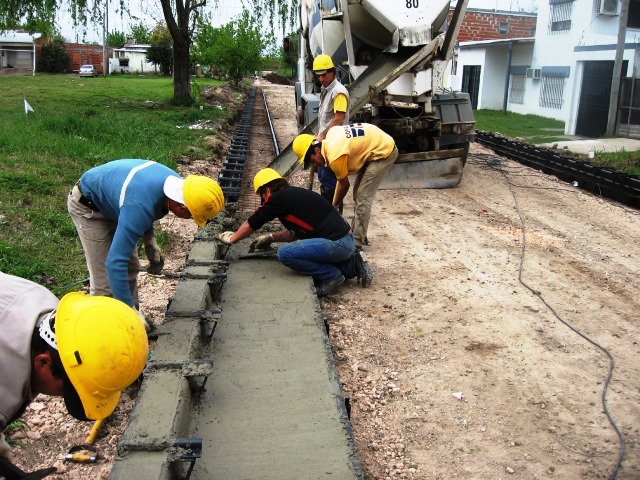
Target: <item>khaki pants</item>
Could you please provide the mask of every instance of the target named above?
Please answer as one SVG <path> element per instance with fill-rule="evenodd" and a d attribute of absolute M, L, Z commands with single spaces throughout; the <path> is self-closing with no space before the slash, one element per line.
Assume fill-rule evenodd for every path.
<path fill-rule="evenodd" d="M 361 246 L 366 239 L 373 201 L 378 188 L 387 173 L 393 165 L 398 155 L 398 150 L 395 146 L 392 153 L 386 158 L 368 162 L 357 174 L 353 189 L 354 211 L 354 216 L 352 222 L 352 229 L 355 240 L 356 246 Z"/>
<path fill-rule="evenodd" d="M 90 295 L 97 295 L 113 297 L 107 278 L 106 269 L 106 261 L 116 229 L 117 223 L 107 218 L 101 213 L 93 210 L 79 202 L 81 195 L 77 184 L 69 194 L 67 203 L 68 211 L 77 230 L 84 252 L 90 279 Z M 133 250 L 128 265 L 128 283 L 136 308 L 139 308 L 137 281 L 140 264 L 136 249 Z"/>

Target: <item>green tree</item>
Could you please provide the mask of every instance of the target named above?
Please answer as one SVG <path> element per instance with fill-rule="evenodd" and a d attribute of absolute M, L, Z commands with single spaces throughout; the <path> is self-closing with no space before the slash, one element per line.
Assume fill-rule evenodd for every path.
<path fill-rule="evenodd" d="M 158 23 L 149 35 L 150 48 L 147 50 L 146 59 L 150 62 L 159 67 L 162 75 L 170 75 L 172 72 L 173 57 L 172 44 L 172 38 L 166 26 L 162 23 Z"/>
<path fill-rule="evenodd" d="M 220 34 L 220 29 L 212 26 L 210 15 L 200 21 L 194 34 L 193 43 L 191 47 L 191 59 L 195 64 L 199 64 L 205 69 L 213 72 L 217 70 L 217 58 L 213 47 L 218 43 Z"/>
<path fill-rule="evenodd" d="M 284 38 L 282 47 L 280 49 L 280 55 L 283 63 L 291 67 L 292 73 L 292 77 L 294 76 L 297 68 L 297 63 L 298 41 L 298 37 L 296 33 L 291 33 Z"/>
<path fill-rule="evenodd" d="M 166 43 L 165 44 L 157 43 L 158 44 L 153 44 L 147 49 L 146 60 L 151 63 L 158 66 L 162 75 L 170 75 L 171 73 L 172 60 L 173 58 L 171 45 Z"/>
<path fill-rule="evenodd" d="M 71 60 L 67 53 L 64 41 L 60 36 L 53 38 L 51 41 L 43 45 L 42 48 L 39 64 L 39 70 L 48 73 L 61 73 L 66 72 L 69 67 Z"/>
<path fill-rule="evenodd" d="M 194 29 L 207 6 L 211 8 L 218 4 L 218 0 L 209 3 L 205 0 L 157 0 L 161 6 L 166 24 L 171 35 L 173 44 L 173 73 L 174 99 L 180 101 L 191 100 L 191 93 L 189 72 L 190 64 L 190 49 Z M 90 23 L 102 25 L 104 15 L 104 2 L 100 0 L 0 0 L 0 30 L 21 21 L 33 22 L 39 20 L 54 20 L 59 10 L 66 7 L 75 25 Z M 272 26 L 276 26 L 276 17 L 282 23 L 293 25 L 299 3 L 299 0 L 251 0 L 250 5 L 256 18 L 267 18 Z M 126 13 L 132 0 L 120 0 L 120 9 Z"/>
<path fill-rule="evenodd" d="M 132 27 L 131 32 L 131 38 L 135 39 L 136 43 L 141 44 L 147 44 L 151 43 L 151 33 L 149 29 L 144 24 L 140 23 Z"/>
<path fill-rule="evenodd" d="M 195 35 L 194 42 L 198 47 L 194 46 L 194 59 L 200 63 L 225 74 L 237 85 L 244 76 L 259 69 L 261 62 L 261 54 L 267 43 L 256 26 L 256 22 L 245 9 L 242 14 L 235 19 L 220 28 L 213 28 L 208 24 L 200 24 L 201 31 Z"/>
<path fill-rule="evenodd" d="M 31 34 L 36 33 L 40 33 L 44 37 L 52 37 L 59 34 L 59 33 L 52 22 L 45 20 L 22 24 L 21 28 Z"/>
<path fill-rule="evenodd" d="M 121 48 L 125 45 L 126 41 L 126 37 L 124 33 L 119 31 L 114 31 L 108 34 L 107 41 L 109 46 L 115 48 Z"/>

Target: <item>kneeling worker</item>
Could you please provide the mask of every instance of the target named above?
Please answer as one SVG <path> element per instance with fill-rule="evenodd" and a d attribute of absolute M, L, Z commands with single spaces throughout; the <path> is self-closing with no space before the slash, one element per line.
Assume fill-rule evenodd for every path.
<path fill-rule="evenodd" d="M 101 296 L 88 296 L 79 292 L 69 293 L 60 300 L 44 287 L 30 281 L 0 272 L 0 370 L 2 374 L 0 393 L 0 431 L 20 417 L 38 394 L 64 397 L 66 408 L 73 417 L 80 420 L 100 420 L 109 416 L 115 409 L 122 391 L 136 380 L 143 371 L 148 355 L 148 339 L 144 328 L 135 311 L 121 301 Z M 0 457 L 10 458 L 10 449 L 4 438 L 4 434 L 0 434 Z"/>
<path fill-rule="evenodd" d="M 254 191 L 261 197 L 262 205 L 240 227 L 236 232 L 227 231 L 218 236 L 219 240 L 227 244 L 235 243 L 247 237 L 267 223 L 278 218 L 285 228 L 281 231 L 260 236 L 251 245 L 251 249 L 268 247 L 272 242 L 289 242 L 278 248 L 277 257 L 281 263 L 299 273 L 312 276 L 319 297 L 330 293 L 347 279 L 357 277 L 366 288 L 371 283 L 372 273 L 369 266 L 355 250 L 354 239 L 348 224 L 331 204 L 318 194 L 309 190 L 291 186 L 275 169 L 267 168 L 256 173 L 254 180 Z"/>

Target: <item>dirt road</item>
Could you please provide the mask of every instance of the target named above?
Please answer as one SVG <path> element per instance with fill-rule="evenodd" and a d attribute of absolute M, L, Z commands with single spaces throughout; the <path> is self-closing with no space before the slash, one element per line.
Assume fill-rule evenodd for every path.
<path fill-rule="evenodd" d="M 624 437 L 626 449 L 618 478 L 639 479 L 638 425 L 640 418 L 639 334 L 640 226 L 639 213 L 584 193 L 574 187 L 494 155 L 476 145 L 457 189 L 386 191 L 377 193 L 367 251 L 376 276 L 371 289 L 349 288 L 322 302 L 329 318 L 340 377 L 353 403 L 352 419 L 360 453 L 369 478 L 451 479 L 542 478 L 607 478 L 615 472 L 620 446 L 616 432 L 604 412 L 601 399 L 611 363 L 608 353 L 616 363 L 606 397 L 607 408 Z"/>

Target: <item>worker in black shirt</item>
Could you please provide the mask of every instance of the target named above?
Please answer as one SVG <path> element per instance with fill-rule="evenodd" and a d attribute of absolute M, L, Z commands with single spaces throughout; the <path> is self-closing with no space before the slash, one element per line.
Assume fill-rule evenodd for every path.
<path fill-rule="evenodd" d="M 262 198 L 261 206 L 240 227 L 236 232 L 227 231 L 219 235 L 218 239 L 227 244 L 233 244 L 247 237 L 267 223 L 278 218 L 285 228 L 284 230 L 263 235 L 254 240 L 250 247 L 250 251 L 260 248 L 266 248 L 273 242 L 289 242 L 278 248 L 277 257 L 286 266 L 299 273 L 312 276 L 315 284 L 317 295 L 322 296 L 329 294 L 348 279 L 357 277 L 365 288 L 371 284 L 372 272 L 368 264 L 355 249 L 354 239 L 348 224 L 333 206 L 322 196 L 309 190 L 288 185 L 288 181 L 273 169 L 266 168 L 259 171 L 254 178 L 254 191 Z"/>

